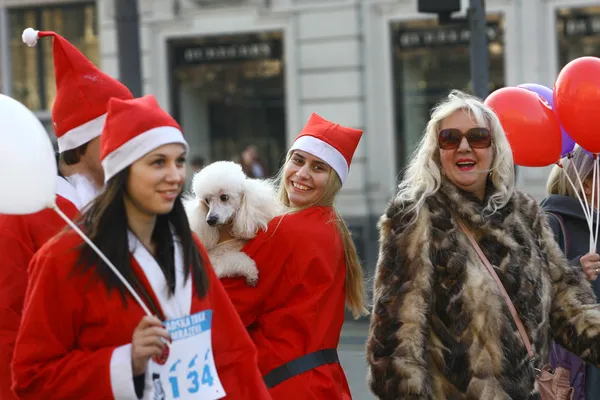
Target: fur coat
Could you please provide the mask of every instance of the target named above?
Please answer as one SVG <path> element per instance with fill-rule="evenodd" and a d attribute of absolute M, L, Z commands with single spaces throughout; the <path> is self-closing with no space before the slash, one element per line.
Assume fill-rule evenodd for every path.
<path fill-rule="evenodd" d="M 551 338 L 596 366 L 600 361 L 600 312 L 589 284 L 580 271 L 569 267 L 556 243 L 543 213 L 534 198 L 516 191 L 507 205 L 490 216 L 482 216 L 493 187 L 490 182 L 484 202 L 446 182 L 419 210 L 416 219 L 410 205 L 394 200 L 380 220 L 380 251 L 374 286 L 374 304 L 367 343 L 367 359 L 370 367 L 369 386 L 380 399 L 539 399 L 534 370 L 547 362 Z M 456 211 L 470 229 L 504 285 L 524 324 L 536 355 L 535 362 L 529 362 L 526 350 L 497 285 L 452 217 L 449 209 Z"/>

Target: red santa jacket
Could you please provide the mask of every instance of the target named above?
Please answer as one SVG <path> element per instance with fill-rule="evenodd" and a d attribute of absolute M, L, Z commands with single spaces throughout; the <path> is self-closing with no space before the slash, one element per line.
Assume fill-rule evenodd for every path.
<path fill-rule="evenodd" d="M 335 223 L 335 215 L 330 207 L 311 207 L 302 211 L 278 217 L 270 222 L 267 231 L 260 232 L 255 239 L 248 242 L 243 250 L 256 262 L 259 272 L 258 284 L 254 287 L 247 286 L 244 278 L 225 278 L 221 280 L 257 348 L 260 372 L 265 375 L 275 368 L 297 358 L 321 349 L 337 348 L 344 319 L 346 267 L 343 244 Z M 351 398 L 346 378 L 340 364 L 336 363 L 322 366 L 294 377 L 270 389 L 273 399 L 298 400 L 324 399 L 333 400 Z"/>
<path fill-rule="evenodd" d="M 11 389 L 12 381 L 10 367 L 21 316 L 27 283 L 27 267 L 35 252 L 41 248 L 47 241 L 64 228 L 66 224 L 62 218 L 51 209 L 45 209 L 37 213 L 26 215 L 8 215 L 0 214 L 0 381 L 0 400 L 17 400 Z M 65 179 L 58 177 L 56 205 L 71 219 L 75 218 L 78 213 L 78 206 L 77 195 L 74 188 Z"/>
<path fill-rule="evenodd" d="M 133 382 L 131 362 L 131 341 L 134 330 L 145 314 L 142 309 L 128 293 L 125 306 L 117 290 L 108 293 L 103 282 L 97 280 L 90 282 L 90 273 L 71 275 L 79 253 L 73 250 L 83 242 L 79 237 L 70 232 L 51 241 L 35 255 L 30 266 L 31 274 L 20 331 L 17 339 L 13 364 L 14 390 L 20 399 L 137 399 Z M 188 315 L 205 310 L 212 310 L 212 348 L 217 372 L 228 399 L 271 399 L 257 367 L 257 352 L 224 290 L 214 273 L 202 245 L 197 242 L 210 282 L 208 293 L 203 299 L 196 296 L 191 277 L 185 282 L 192 282 L 182 287 L 184 279 L 179 279 L 173 296 L 168 297 L 164 275 L 150 254 L 138 241 L 138 246 L 131 248 L 134 272 L 167 319 L 174 303 Z M 153 399 L 152 380 L 147 372 L 143 399 Z M 183 267 L 176 266 L 177 273 L 183 274 Z"/>

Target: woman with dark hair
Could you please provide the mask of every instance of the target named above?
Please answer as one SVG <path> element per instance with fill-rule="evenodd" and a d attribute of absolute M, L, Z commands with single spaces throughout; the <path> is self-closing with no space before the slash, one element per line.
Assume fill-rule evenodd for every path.
<path fill-rule="evenodd" d="M 102 162 L 107 186 L 83 215 L 80 224 L 83 231 L 107 257 L 138 296 L 134 297 L 125 284 L 94 250 L 72 231 L 68 231 L 49 242 L 35 255 L 30 265 L 30 282 L 13 362 L 14 390 L 20 399 L 94 398 L 101 399 L 159 399 L 170 398 L 193 399 L 268 399 L 269 395 L 257 367 L 256 350 L 230 301 L 211 268 L 203 246 L 192 236 L 180 196 L 185 177 L 185 159 L 188 146 L 177 123 L 160 108 L 152 95 L 132 100 L 111 100 L 102 139 Z"/>

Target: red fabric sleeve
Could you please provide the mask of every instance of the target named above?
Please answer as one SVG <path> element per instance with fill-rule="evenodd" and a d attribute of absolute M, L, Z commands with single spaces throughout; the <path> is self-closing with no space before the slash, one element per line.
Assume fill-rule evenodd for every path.
<path fill-rule="evenodd" d="M 12 378 L 10 367 L 12 360 L 15 342 L 20 323 L 22 310 L 27 284 L 27 266 L 33 255 L 34 250 L 23 220 L 20 216 L 0 215 L 0 355 L 0 399 L 7 400 L 17 399 L 11 390 Z"/>
<path fill-rule="evenodd" d="M 22 321 L 16 344 L 13 363 L 14 391 L 20 399 L 63 399 L 67 398 L 80 399 L 88 398 L 92 393 L 94 398 L 113 399 L 110 377 L 110 362 L 114 347 L 100 348 L 94 351 L 76 350 L 76 340 L 82 313 L 85 308 L 82 297 L 75 289 L 78 282 L 68 276 L 70 269 L 71 260 L 56 259 L 49 256 L 53 248 L 45 247 L 33 257 L 32 264 L 37 272 L 27 291 Z"/>
<path fill-rule="evenodd" d="M 258 281 L 255 287 L 248 286 L 244 278 L 222 278 L 221 282 L 245 326 L 249 326 L 264 312 L 263 307 L 264 302 L 277 286 L 283 275 L 286 261 L 292 253 L 286 240 L 285 229 L 286 220 L 276 219 L 270 223 L 268 231 L 262 231 L 253 239 L 248 242 L 243 250 L 256 264 L 259 272 Z M 275 229 L 280 230 L 275 233 Z"/>
<path fill-rule="evenodd" d="M 28 279 L 28 266 L 35 252 L 66 224 L 53 210 L 45 209 L 37 213 L 26 215 L 0 215 L 0 379 L 0 400 L 17 400 L 11 388 L 12 384 L 11 366 L 15 343 L 19 327 Z M 58 195 L 56 204 L 70 217 L 75 217 L 78 212 L 75 206 Z"/>
<path fill-rule="evenodd" d="M 241 399 L 256 400 L 271 399 L 257 364 L 257 351 L 227 294 L 216 276 L 203 246 L 198 245 L 210 283 L 209 288 L 209 294 L 213 311 L 212 343 L 216 366 L 219 377 L 227 395 L 226 399 Z"/>

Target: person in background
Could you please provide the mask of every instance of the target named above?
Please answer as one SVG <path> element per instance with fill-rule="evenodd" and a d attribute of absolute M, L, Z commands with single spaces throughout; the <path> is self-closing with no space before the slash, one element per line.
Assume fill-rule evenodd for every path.
<path fill-rule="evenodd" d="M 424 135 L 409 164 L 397 194 L 380 220 L 380 253 L 376 268 L 370 328 L 367 343 L 370 389 L 380 399 L 539 399 L 537 372 L 547 362 L 552 339 L 596 365 L 600 364 L 600 306 L 596 306 L 593 292 L 582 274 L 569 266 L 555 241 L 544 212 L 532 197 L 515 189 L 512 151 L 497 115 L 479 99 L 458 91 L 453 91 L 433 109 Z M 509 300 L 523 325 L 526 337 L 521 336 L 509 305 Z M 531 355 L 526 346 L 526 340 L 531 343 Z"/>
<path fill-rule="evenodd" d="M 192 174 L 194 174 L 201 170 L 205 165 L 205 161 L 204 157 L 200 156 L 195 156 L 197 157 L 193 157 L 190 163 L 191 171 L 192 169 Z"/>
<path fill-rule="evenodd" d="M 54 68 L 57 90 L 52 110 L 52 121 L 58 144 L 58 153 L 57 205 L 69 218 L 74 219 L 85 205 L 94 198 L 103 185 L 104 176 L 100 160 L 100 137 L 106 116 L 108 100 L 112 97 L 127 99 L 133 98 L 131 92 L 123 85 L 99 70 L 69 42 L 55 32 L 38 32 L 31 29 L 24 32 L 24 38 L 34 45 L 38 37 L 53 36 Z M 0 295 L 0 400 L 16 399 L 11 389 L 12 382 L 10 368 L 16 338 L 21 316 L 27 283 L 27 267 L 34 253 L 65 226 L 65 222 L 52 210 L 46 209 L 37 213 L 26 215 L 0 215 Z"/>
<path fill-rule="evenodd" d="M 596 300 L 600 297 L 600 282 L 597 278 L 600 271 L 600 242 L 594 251 L 590 252 L 589 245 L 590 232 L 584 212 L 578 199 L 579 195 L 582 201 L 587 200 L 587 204 L 592 205 L 593 171 L 594 158 L 577 145 L 573 153 L 574 157 L 562 160 L 563 167 L 554 166 L 548 178 L 547 185 L 548 197 L 542 200 L 541 204 L 547 215 L 556 240 L 571 266 L 581 271 L 592 285 Z M 550 354 L 550 359 L 552 367 L 560 366 L 571 371 L 571 385 L 575 389 L 574 400 L 590 399 L 600 399 L 600 369 L 593 365 L 587 364 L 581 359 L 558 344 L 553 343 Z M 595 233 L 597 221 L 598 197 L 596 193 L 596 203 L 593 208 L 594 218 L 593 228 Z M 581 178 L 583 189 L 579 190 L 573 188 L 569 182 L 569 177 L 576 186 Z"/>
<path fill-rule="evenodd" d="M 345 315 L 346 303 L 356 318 L 366 313 L 363 274 L 353 241 L 345 223 L 334 207 L 334 202 L 348 176 L 351 161 L 363 131 L 341 126 L 313 114 L 288 152 L 286 161 L 277 178 L 280 201 L 290 210 L 270 221 L 267 231 L 261 231 L 242 250 L 256 262 L 259 273 L 256 287 L 248 286 L 245 278 L 225 278 L 221 280 L 258 350 L 259 367 L 274 399 L 297 400 L 339 400 L 351 398 L 349 387 L 336 352 Z"/>
<path fill-rule="evenodd" d="M 240 161 L 242 166 L 243 172 L 250 178 L 264 179 L 268 177 L 269 173 L 265 164 L 261 160 L 258 153 L 258 149 L 256 145 L 248 145 L 242 152 Z"/>
<path fill-rule="evenodd" d="M 187 191 L 191 190 L 191 186 L 192 180 L 194 175 L 200 171 L 206 165 L 204 157 L 200 156 L 196 156 L 191 159 L 190 166 L 190 175 L 186 182 L 184 186 L 184 192 L 189 192 Z"/>

